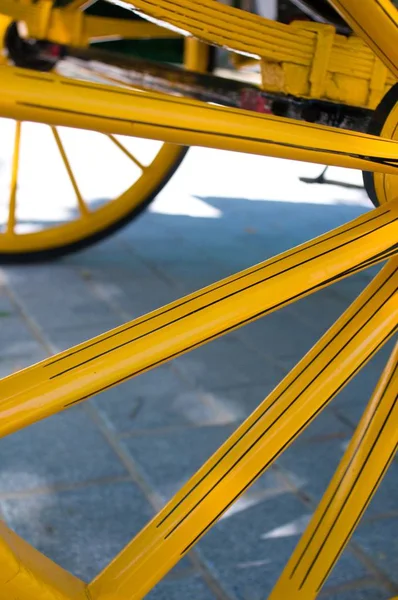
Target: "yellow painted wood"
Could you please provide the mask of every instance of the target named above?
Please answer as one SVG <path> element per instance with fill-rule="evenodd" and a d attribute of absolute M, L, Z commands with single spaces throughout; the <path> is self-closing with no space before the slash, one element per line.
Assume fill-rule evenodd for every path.
<path fill-rule="evenodd" d="M 308 65 L 296 65 L 288 59 L 277 62 L 266 56 L 261 59 L 262 87 L 266 90 L 310 98 L 318 98 L 351 105 L 374 109 L 385 94 L 395 82 L 395 78 L 381 62 L 364 41 L 358 37 L 337 35 L 333 27 L 317 23 L 310 23 L 298 21 L 293 23 L 290 27 L 313 32 L 316 37 L 316 43 L 312 59 Z"/>
<path fill-rule="evenodd" d="M 86 584 L 51 561 L 24 541 L 6 526 L 4 522 L 0 521 L 0 600 L 89 600 Z"/>
<path fill-rule="evenodd" d="M 390 0 L 367 0 L 358 2 L 358 0 L 330 0 L 330 2 L 359 36 L 366 41 L 380 59 L 397 78 L 398 76 L 398 10 Z"/>
<path fill-rule="evenodd" d="M 2 88 L 0 99 L 0 116 L 99 131 L 106 133 L 130 135 L 185 145 L 197 145 L 347 167 L 396 174 L 398 166 L 398 143 L 356 132 L 300 122 L 293 120 L 241 110 L 210 105 L 197 101 L 146 92 L 138 92 L 82 81 L 74 81 L 48 73 L 37 74 L 30 71 L 7 67 L 0 67 L 0 84 Z"/>
<path fill-rule="evenodd" d="M 318 23 L 296 22 L 290 25 L 285 25 L 239 9 L 209 0 L 180 0 L 176 3 L 169 0 L 128 0 L 120 3 L 128 8 L 133 5 L 161 25 L 86 15 L 81 10 L 86 1 L 77 0 L 64 8 L 53 8 L 51 2 L 43 0 L 35 4 L 26 1 L 26 10 L 15 0 L 0 0 L 0 12 L 19 19 L 23 16 L 30 36 L 65 44 L 83 46 L 93 41 L 119 38 L 172 37 L 187 34 L 208 43 L 226 47 L 234 52 L 261 60 L 263 86 L 264 90 L 314 98 L 320 98 L 373 109 L 396 80 L 396 74 L 380 67 L 367 43 L 359 37 L 335 35 L 333 27 Z M 381 14 L 391 36 L 395 35 L 392 29 L 391 20 L 396 9 L 392 7 L 388 13 L 376 9 L 375 13 L 379 23 Z M 356 6 L 356 11 L 368 26 L 367 2 L 361 3 L 351 0 Z M 384 37 L 380 24 L 378 37 L 383 41 Z M 386 0 L 374 0 L 382 4 Z"/>

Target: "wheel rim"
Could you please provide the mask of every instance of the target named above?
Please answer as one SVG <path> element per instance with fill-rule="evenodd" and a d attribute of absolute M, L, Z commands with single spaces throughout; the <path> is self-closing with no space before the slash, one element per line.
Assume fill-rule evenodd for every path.
<path fill-rule="evenodd" d="M 11 153 L 1 166 L 2 186 L 0 205 L 0 254 L 11 257 L 49 253 L 99 238 L 101 233 L 112 228 L 148 204 L 160 190 L 185 152 L 183 147 L 154 141 L 82 131 L 68 128 L 0 119 L 0 139 L 9 141 Z M 100 168 L 92 162 L 100 155 L 94 159 L 90 148 L 109 148 L 114 160 L 101 160 Z M 46 157 L 39 154 L 45 140 L 51 151 L 50 177 L 46 176 Z M 84 168 L 89 169 L 98 192 L 87 195 L 87 176 L 81 176 Z M 44 196 L 38 188 L 29 190 L 33 180 L 37 180 L 35 168 L 41 171 L 43 184 L 47 191 Z M 117 192 L 107 192 L 105 201 L 102 189 L 112 188 L 109 182 L 117 177 L 123 179 L 126 185 L 115 185 Z M 54 169 L 60 178 L 53 187 L 53 198 L 49 194 L 48 179 L 54 176 Z M 114 166 L 124 161 L 125 174 Z M 60 210 L 58 216 L 54 210 L 57 203 Z M 67 202 L 65 197 L 67 188 L 70 196 Z M 76 159 L 76 153 L 81 157 L 81 164 Z M 41 214 L 36 213 L 40 205 Z M 61 197 L 64 205 L 59 206 Z M 38 143 L 34 149 L 35 138 Z"/>
<path fill-rule="evenodd" d="M 65 128 L 58 128 L 37 124 L 17 122 L 14 126 L 13 154 L 8 164 L 10 177 L 8 184 L 4 181 L 4 187 L 9 189 L 1 210 L 0 252 L 13 254 L 44 251 L 73 244 L 96 234 L 118 222 L 143 204 L 156 191 L 181 155 L 181 147 L 154 142 L 152 158 L 144 163 L 141 156 L 135 154 L 128 148 L 135 142 L 142 144 L 142 140 L 127 139 Z M 132 182 L 125 190 L 109 200 L 102 202 L 103 196 L 95 192 L 103 179 L 104 184 L 111 177 L 117 177 L 116 173 L 97 172 L 97 181 L 92 194 L 83 192 L 82 177 L 77 174 L 76 159 L 68 149 L 66 141 L 69 135 L 69 148 L 81 137 L 85 139 L 84 149 L 99 142 L 101 137 L 120 154 L 118 162 L 124 160 L 127 177 L 129 161 Z M 36 190 L 32 186 L 30 207 L 28 188 L 35 166 L 32 162 L 28 165 L 33 149 L 24 148 L 24 141 L 32 142 L 33 137 L 49 138 L 48 133 L 53 139 L 52 149 L 59 154 L 51 166 L 56 168 L 59 175 L 64 171 L 62 180 L 53 181 L 54 185 L 47 185 L 47 190 L 40 202 L 38 186 L 40 182 L 36 180 Z M 4 129 L 13 125 L 4 119 L 0 124 Z M 49 202 L 52 186 L 54 193 L 53 207 Z M 95 169 L 93 163 L 85 165 L 93 173 Z M 115 168 L 115 159 L 109 166 Z"/>
<path fill-rule="evenodd" d="M 385 138 L 396 140 L 398 139 L 398 113 L 397 90 L 393 88 L 389 93 L 390 97 L 385 98 L 385 105 L 383 104 L 384 100 L 380 106 L 381 112 L 384 118 L 384 123 L 380 126 L 375 134 Z M 373 179 L 374 189 L 378 203 L 381 204 L 391 201 L 398 197 L 398 176 L 389 174 L 373 173 Z M 391 100 L 393 100 L 393 106 L 389 106 Z"/>

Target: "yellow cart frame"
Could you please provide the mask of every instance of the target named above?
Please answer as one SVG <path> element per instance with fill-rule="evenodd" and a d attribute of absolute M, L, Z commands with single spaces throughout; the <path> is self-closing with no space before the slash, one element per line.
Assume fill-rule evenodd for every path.
<path fill-rule="evenodd" d="M 139 600 L 183 557 L 220 516 L 272 463 L 398 329 L 398 200 L 394 200 L 335 230 L 2 380 L 0 384 L 0 434 L 6 435 L 90 397 L 332 283 L 388 258 L 386 265 L 353 304 L 241 426 L 118 556 L 89 585 L 79 580 L 39 553 L 2 524 L 0 532 L 0 598 L 26 600 Z M 38 73 L 0 66 L 0 115 L 14 118 L 159 139 L 176 143 L 201 145 L 370 170 L 396 177 L 398 162 L 398 144 L 393 140 L 208 105 L 199 102 L 69 80 L 50 74 Z M 398 448 L 398 348 L 397 344 L 337 471 L 309 525 L 269 598 L 273 600 L 313 600 L 317 595 L 354 530 Z M 250 30 L 253 55 L 263 59 L 266 44 L 259 28 L 292 47 L 292 57 L 300 61 L 314 42 L 313 33 L 304 31 L 309 47 L 297 45 L 296 31 L 216 3 L 212 0 L 178 0 L 134 0 L 134 6 L 149 16 L 209 43 L 224 44 L 239 52 L 248 52 Z M 367 41 L 385 67 L 398 76 L 398 12 L 388 0 L 332 0 L 352 28 Z M 27 21 L 28 27 L 47 6 L 42 33 L 55 16 L 46 2 L 16 4 L 13 0 L 0 0 L 0 12 Z M 61 10 L 67 36 L 74 30 L 67 22 L 82 3 L 75 1 L 69 11 Z"/>

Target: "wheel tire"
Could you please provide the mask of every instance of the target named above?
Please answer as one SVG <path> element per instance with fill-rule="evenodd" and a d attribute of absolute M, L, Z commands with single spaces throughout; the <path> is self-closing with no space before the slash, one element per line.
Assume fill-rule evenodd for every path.
<path fill-rule="evenodd" d="M 368 133 L 379 137 L 381 134 L 387 119 L 394 107 L 398 102 L 398 84 L 395 84 L 387 93 L 381 101 L 374 112 L 368 128 Z M 363 181 L 365 189 L 371 201 L 376 207 L 380 205 L 375 185 L 375 172 L 363 171 Z"/>

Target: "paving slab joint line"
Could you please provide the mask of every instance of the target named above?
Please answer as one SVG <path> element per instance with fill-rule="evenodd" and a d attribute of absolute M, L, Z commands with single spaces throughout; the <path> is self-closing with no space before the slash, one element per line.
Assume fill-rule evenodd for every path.
<path fill-rule="evenodd" d="M 133 438 L 147 437 L 151 437 L 159 435 L 167 435 L 181 432 L 197 430 L 202 429 L 206 430 L 213 426 L 213 425 L 205 423 L 203 424 L 194 424 L 186 423 L 188 424 L 174 425 L 170 425 L 162 427 L 150 428 L 140 428 L 140 429 L 117 433 L 117 439 L 121 440 Z M 218 427 L 217 423 L 214 427 Z"/>
<path fill-rule="evenodd" d="M 365 515 L 364 520 L 368 523 L 370 523 L 379 521 L 394 518 L 392 519 L 396 519 L 398 516 L 398 510 L 392 510 L 385 513 L 380 513 L 372 514 L 367 517 Z"/>
<path fill-rule="evenodd" d="M 351 429 L 351 431 L 355 431 L 356 428 L 359 422 L 359 421 L 355 424 L 352 423 L 350 419 L 345 416 L 343 412 L 337 407 L 333 407 L 333 411 L 335 415 L 338 419 L 342 423 Z M 363 410 L 365 409 L 366 403 L 369 399 L 370 398 L 366 398 L 363 406 Z"/>
<path fill-rule="evenodd" d="M 300 501 L 304 505 L 312 510 L 314 507 L 310 497 L 305 491 L 305 493 L 298 487 L 294 483 L 288 473 L 285 472 L 284 469 L 279 466 L 276 461 L 273 466 L 276 478 L 284 488 L 288 490 L 294 494 Z"/>
<path fill-rule="evenodd" d="M 29 315 L 29 313 L 24 304 L 10 286 L 6 280 L 4 282 L 4 288 L 10 300 L 17 310 L 17 312 L 25 323 L 32 334 L 33 338 L 41 344 L 47 354 L 51 355 L 55 353 L 56 349 L 47 339 L 44 332 L 36 322 L 34 318 Z"/>
<path fill-rule="evenodd" d="M 386 572 L 373 562 L 370 556 L 354 541 L 350 541 L 350 548 L 352 552 L 356 557 L 374 576 L 374 578 L 378 581 L 379 585 L 383 586 L 392 596 L 396 596 L 398 593 L 398 584 L 394 583 L 390 578 Z"/>
<path fill-rule="evenodd" d="M 67 491 L 71 491 L 88 488 L 94 486 L 116 483 L 131 482 L 132 480 L 131 475 L 108 476 L 72 483 L 61 483 L 40 487 L 23 490 L 4 492 L 0 492 L 0 501 L 34 497 L 44 495 L 54 494 Z"/>
<path fill-rule="evenodd" d="M 366 588 L 374 588 L 379 586 L 379 582 L 373 577 L 367 577 L 366 576 L 359 578 L 343 583 L 330 586 L 323 589 L 320 594 L 320 598 L 328 598 L 328 597 L 342 592 L 356 590 Z"/>
<path fill-rule="evenodd" d="M 119 317 L 120 317 L 125 321 L 130 321 L 134 316 L 118 306 L 107 296 L 103 294 L 100 287 L 100 283 L 90 276 L 90 278 L 85 277 L 83 273 L 87 269 L 78 268 L 77 270 L 78 274 L 81 278 L 84 284 L 97 300 L 106 305 Z"/>
<path fill-rule="evenodd" d="M 136 250 L 134 246 L 130 244 L 127 240 L 122 240 L 122 246 L 126 248 L 132 255 L 144 265 L 158 278 L 164 283 L 176 289 L 178 293 L 178 283 L 171 277 L 166 274 L 163 269 L 159 267 L 149 259 L 144 257 Z"/>

